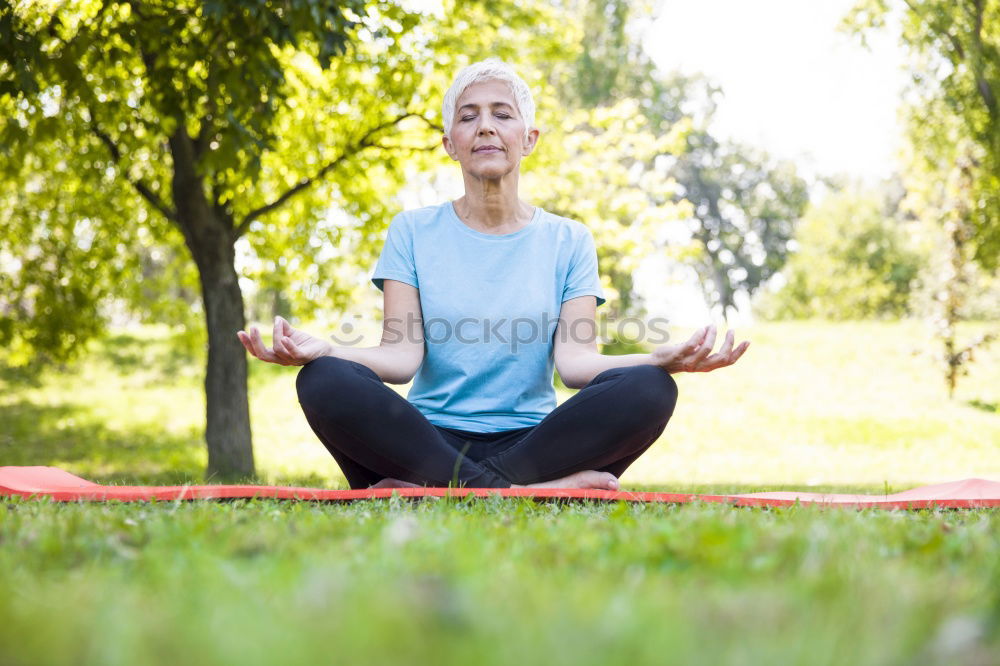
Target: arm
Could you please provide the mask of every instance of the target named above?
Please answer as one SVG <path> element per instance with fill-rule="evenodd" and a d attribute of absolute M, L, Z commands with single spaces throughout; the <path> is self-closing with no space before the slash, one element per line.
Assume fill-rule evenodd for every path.
<path fill-rule="evenodd" d="M 651 363 L 650 354 L 604 355 L 598 352 L 595 317 L 597 299 L 593 296 L 581 296 L 562 303 L 554 341 L 554 359 L 557 371 L 564 384 L 569 388 L 581 388 L 590 382 L 594 377 L 607 369 Z"/>
<path fill-rule="evenodd" d="M 375 372 L 384 382 L 400 384 L 409 382 L 423 361 L 424 345 L 419 293 L 417 288 L 405 283 L 386 279 L 384 283 L 384 314 L 382 339 L 380 345 L 373 347 L 350 347 L 338 346 L 294 328 L 280 316 L 275 318 L 273 349 L 267 348 L 257 327 L 251 327 L 249 332 L 239 331 L 238 336 L 246 349 L 258 359 L 282 365 L 303 365 L 322 356 L 332 356 L 361 363 Z"/>
<path fill-rule="evenodd" d="M 734 334 L 732 330 L 728 331 L 723 346 L 717 354 L 711 354 L 717 333 L 714 325 L 697 330 L 688 341 L 679 345 L 661 345 L 648 354 L 604 355 L 599 352 L 596 343 L 596 299 L 592 296 L 582 296 L 563 302 L 554 341 L 554 358 L 557 371 L 567 388 L 582 388 L 603 371 L 613 368 L 647 364 L 656 365 L 671 373 L 682 372 L 706 372 L 734 364 L 750 345 L 746 340 L 733 350 Z"/>

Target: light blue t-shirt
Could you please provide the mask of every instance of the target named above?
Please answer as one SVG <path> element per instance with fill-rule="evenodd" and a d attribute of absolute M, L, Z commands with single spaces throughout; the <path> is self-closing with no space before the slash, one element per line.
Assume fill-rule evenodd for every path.
<path fill-rule="evenodd" d="M 473 432 L 491 432 L 534 426 L 555 408 L 553 341 L 562 302 L 583 295 L 595 295 L 598 305 L 605 302 L 598 274 L 596 249 L 590 231 L 579 222 L 551 214 L 537 207 L 530 223 L 515 233 L 495 235 L 478 232 L 459 220 L 451 202 L 400 213 L 391 222 L 382 252 L 371 279 L 380 290 L 384 279 L 396 280 L 419 288 L 426 353 L 407 397 L 432 424 Z M 403 322 L 394 323 L 402 334 Z"/>

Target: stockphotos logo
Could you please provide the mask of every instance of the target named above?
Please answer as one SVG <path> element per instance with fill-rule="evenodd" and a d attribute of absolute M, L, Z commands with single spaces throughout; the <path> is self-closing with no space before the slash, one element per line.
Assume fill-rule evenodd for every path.
<path fill-rule="evenodd" d="M 669 342 L 668 319 L 660 317 L 646 319 L 631 317 L 621 319 L 605 318 L 599 322 L 578 320 L 569 325 L 558 326 L 563 321 L 543 314 L 541 318 L 524 317 L 508 318 L 486 318 L 464 317 L 454 321 L 442 318 L 422 319 L 409 314 L 405 319 L 391 318 L 383 320 L 383 340 L 388 343 L 397 343 L 404 340 L 421 341 L 435 345 L 453 342 L 472 345 L 508 345 L 512 353 L 516 353 L 519 347 L 539 343 L 546 343 L 558 334 L 561 340 L 588 343 L 596 339 L 605 342 L 615 339 L 626 344 L 644 343 L 655 346 Z M 350 346 L 359 344 L 364 338 L 360 331 L 364 328 L 361 316 L 355 315 L 342 321 L 338 329 L 330 337 L 337 345 Z"/>

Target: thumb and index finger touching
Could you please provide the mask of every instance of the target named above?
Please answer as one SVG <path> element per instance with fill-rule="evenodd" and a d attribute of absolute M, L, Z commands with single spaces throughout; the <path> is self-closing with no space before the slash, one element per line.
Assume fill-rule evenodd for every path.
<path fill-rule="evenodd" d="M 282 338 L 290 335 L 294 330 L 288 322 L 278 315 L 274 324 L 272 344 L 274 348 L 269 348 L 265 345 L 259 329 L 255 326 L 237 332 L 237 337 L 249 353 L 257 358 L 268 362 L 279 363 L 285 362 L 281 356 L 287 354 L 287 350 L 282 342 Z"/>

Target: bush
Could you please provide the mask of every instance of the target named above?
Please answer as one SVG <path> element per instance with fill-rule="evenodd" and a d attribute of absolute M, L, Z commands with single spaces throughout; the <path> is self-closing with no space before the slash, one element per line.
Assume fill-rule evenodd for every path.
<path fill-rule="evenodd" d="M 798 227 L 795 240 L 798 248 L 791 256 L 782 273 L 785 283 L 781 288 L 763 291 L 757 303 L 758 315 L 768 319 L 821 318 L 836 320 L 876 318 L 891 319 L 909 314 L 909 300 L 926 257 L 908 238 L 903 221 L 884 213 L 880 196 L 843 191 L 831 195 L 807 211 Z"/>

